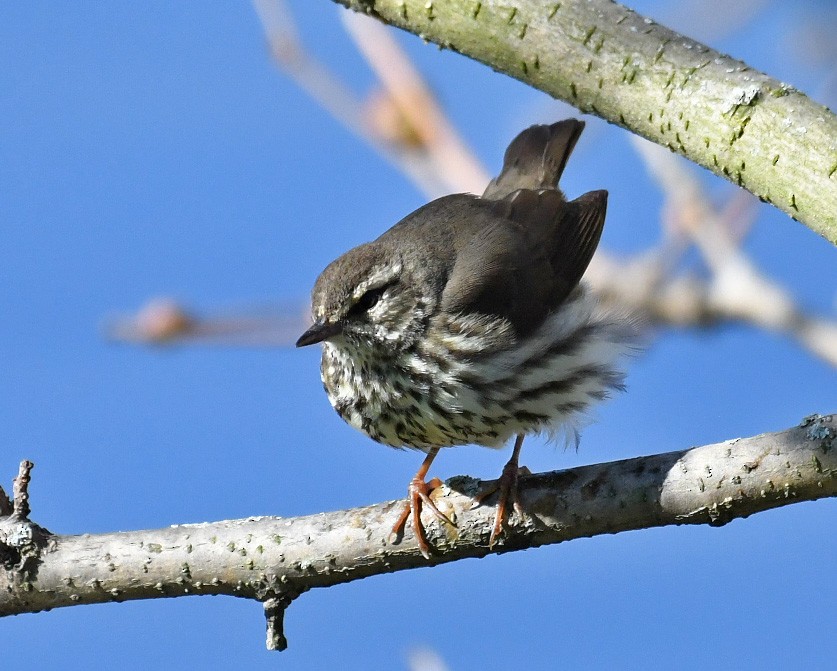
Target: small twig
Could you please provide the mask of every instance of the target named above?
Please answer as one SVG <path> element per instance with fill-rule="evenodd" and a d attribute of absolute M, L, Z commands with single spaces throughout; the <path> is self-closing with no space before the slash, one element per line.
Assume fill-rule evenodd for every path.
<path fill-rule="evenodd" d="M 19 472 L 13 483 L 13 496 L 12 501 L 0 487 L 0 568 L 6 569 L 5 578 L 10 585 L 26 587 L 37 572 L 43 549 L 51 536 L 50 532 L 29 519 L 30 510 L 28 489 L 33 462 L 25 460 L 20 463 Z M 0 583 L 4 580 L 0 569 Z"/>
<path fill-rule="evenodd" d="M 266 622 L 266 646 L 268 650 L 283 651 L 288 647 L 287 639 L 284 633 L 284 615 L 293 598 L 287 593 L 264 599 L 263 605 Z"/>
<path fill-rule="evenodd" d="M 20 463 L 18 476 L 15 478 L 13 486 L 13 515 L 19 519 L 28 519 L 30 512 L 28 486 L 30 482 L 30 474 L 34 464 L 30 460 L 25 460 Z"/>

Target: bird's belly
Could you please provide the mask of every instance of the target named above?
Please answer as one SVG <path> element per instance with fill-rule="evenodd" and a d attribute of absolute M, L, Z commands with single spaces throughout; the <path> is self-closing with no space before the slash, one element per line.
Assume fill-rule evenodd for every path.
<path fill-rule="evenodd" d="M 470 402 L 466 408 L 462 400 L 473 392 L 456 379 L 437 370 L 428 370 L 426 363 L 414 360 L 414 356 L 406 355 L 396 360 L 378 361 L 342 351 L 332 344 L 327 344 L 323 353 L 321 376 L 329 401 L 337 413 L 348 423 L 378 442 L 394 447 L 426 450 L 431 448 L 471 444 L 501 447 L 514 432 L 497 425 L 493 418 L 482 413 Z"/>
<path fill-rule="evenodd" d="M 397 447 L 428 448 L 472 444 L 501 448 L 512 435 L 573 430 L 588 406 L 608 396 L 611 390 L 621 388 L 623 378 L 616 361 L 633 347 L 632 335 L 618 322 L 593 316 L 586 309 L 577 315 L 566 309 L 552 315 L 538 332 L 511 348 L 481 357 L 455 356 L 455 352 L 420 350 L 385 358 L 339 348 L 334 343 L 325 343 L 321 370 L 323 382 L 331 404 L 344 420 L 378 442 Z"/>

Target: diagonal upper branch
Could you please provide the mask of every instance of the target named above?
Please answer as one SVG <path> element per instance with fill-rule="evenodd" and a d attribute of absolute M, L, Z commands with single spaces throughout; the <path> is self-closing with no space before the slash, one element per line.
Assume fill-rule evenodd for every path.
<path fill-rule="evenodd" d="M 477 480 L 458 476 L 432 493 L 437 506 L 457 523 L 452 529 L 429 517 L 424 522 L 436 554 L 430 561 L 423 559 L 410 529 L 399 543 L 386 540 L 402 502 L 387 502 L 367 507 L 296 518 L 261 517 L 201 524 L 179 525 L 163 529 L 76 536 L 52 535 L 16 514 L 0 516 L 0 557 L 8 559 L 0 568 L 0 616 L 73 605 L 200 594 L 225 594 L 263 601 L 269 625 L 268 647 L 283 648 L 282 612 L 295 597 L 313 587 L 324 587 L 374 575 L 490 554 L 487 545 L 495 514 L 491 503 L 472 509 L 473 497 L 481 485 Z M 499 553 L 608 533 L 676 524 L 724 524 L 730 520 L 791 503 L 837 495 L 837 416 L 812 416 L 789 430 L 679 451 L 521 478 L 521 502 L 527 516 L 515 522 L 496 548 Z M 26 524 L 48 535 L 35 546 L 29 541 L 25 566 L 9 559 L 21 556 L 18 545 L 28 537 Z"/>
<path fill-rule="evenodd" d="M 674 32 L 610 0 L 571 0 L 560 2 L 537 0 L 507 0 L 502 3 L 474 0 L 334 0 L 349 8 L 364 12 L 442 46 L 458 51 L 565 101 L 679 153 L 773 204 L 837 245 L 837 116 L 799 91 L 710 48 Z"/>

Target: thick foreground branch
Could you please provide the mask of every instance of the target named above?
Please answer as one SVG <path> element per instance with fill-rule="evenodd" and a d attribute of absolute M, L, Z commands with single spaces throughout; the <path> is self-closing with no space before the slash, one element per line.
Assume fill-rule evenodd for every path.
<path fill-rule="evenodd" d="M 452 478 L 433 492 L 435 504 L 457 524 L 451 528 L 430 517 L 424 519 L 435 555 L 430 561 L 423 559 L 410 529 L 404 539 L 389 540 L 388 533 L 404 502 L 391 502 L 360 508 L 289 519 L 269 517 L 176 526 L 164 529 L 77 536 L 52 535 L 28 520 L 26 484 L 30 465 L 21 471 L 13 503 L 0 491 L 0 616 L 40 611 L 62 606 L 201 594 L 224 594 L 261 600 L 268 620 L 268 648 L 282 649 L 286 645 L 282 629 L 283 612 L 295 597 L 313 587 L 324 587 L 379 574 L 490 554 L 487 544 L 493 521 L 493 500 L 473 509 L 473 497 L 481 487 L 480 481 L 465 477 Z M 524 477 L 520 484 L 524 519 L 515 519 L 494 551 L 504 552 L 608 533 L 676 524 L 708 524 L 717 526 L 776 506 L 837 495 L 837 415 L 807 417 L 800 426 L 783 431 L 675 452 Z"/>
<path fill-rule="evenodd" d="M 597 115 L 683 155 L 770 202 L 837 245 L 837 116 L 799 91 L 706 46 L 674 32 L 610 0 L 507 0 L 501 3 L 476 0 L 334 0 L 349 8 L 364 12 L 446 48 L 458 51 L 569 103 L 583 111 Z"/>

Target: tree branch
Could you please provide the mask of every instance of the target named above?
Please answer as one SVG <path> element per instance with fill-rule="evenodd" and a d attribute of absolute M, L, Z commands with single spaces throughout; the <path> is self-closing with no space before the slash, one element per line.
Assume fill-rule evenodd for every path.
<path fill-rule="evenodd" d="M 26 489 L 16 489 L 15 512 L 0 517 L 0 616 L 82 604 L 215 593 L 254 599 L 263 602 L 268 623 L 268 648 L 283 649 L 282 614 L 294 598 L 313 587 L 324 587 L 385 573 L 490 554 L 487 545 L 494 514 L 492 499 L 473 509 L 473 498 L 483 483 L 467 477 L 452 478 L 432 493 L 436 505 L 455 521 L 456 527 L 442 525 L 431 516 L 424 519 L 436 555 L 427 562 L 421 555 L 410 531 L 404 539 L 386 540 L 401 501 L 296 518 L 259 517 L 154 530 L 66 536 L 50 534 L 19 514 L 19 490 L 25 499 Z M 496 549 L 498 553 L 551 544 L 576 538 L 675 524 L 721 524 L 782 505 L 837 495 L 837 415 L 807 417 L 798 428 L 675 452 L 522 477 L 520 498 L 525 519 L 515 519 Z"/>
<path fill-rule="evenodd" d="M 595 114 L 679 153 L 771 203 L 837 245 L 837 116 L 796 90 L 729 57 L 674 32 L 610 0 L 572 0 L 548 3 L 541 0 L 511 0 L 501 3 L 460 0 L 334 0 L 348 8 L 365 13 L 471 57 L 576 106 L 584 112 Z"/>

